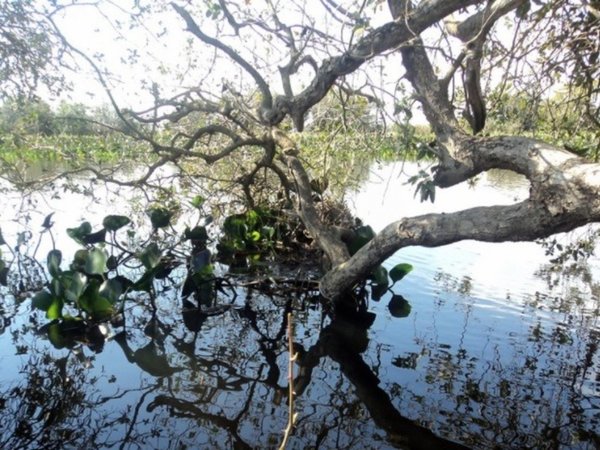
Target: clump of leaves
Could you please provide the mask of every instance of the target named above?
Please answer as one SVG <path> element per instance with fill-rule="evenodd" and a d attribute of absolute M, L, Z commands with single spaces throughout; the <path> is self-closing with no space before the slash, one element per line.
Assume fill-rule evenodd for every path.
<path fill-rule="evenodd" d="M 117 238 L 117 234 L 132 223 L 129 217 L 118 215 L 107 215 L 102 221 L 102 227 L 95 231 L 87 220 L 77 226 L 66 230 L 67 234 L 81 246 L 74 254 L 68 268 L 64 268 L 62 252 L 54 247 L 46 257 L 48 280 L 44 288 L 32 297 L 32 307 L 46 313 L 46 317 L 53 322 L 45 328 L 51 341 L 61 348 L 75 336 L 87 333 L 87 330 L 96 330 L 96 324 L 109 320 L 121 310 L 128 293 L 134 291 L 152 291 L 154 280 L 165 278 L 176 264 L 170 253 L 149 238 L 135 249 L 128 249 Z M 169 226 L 173 215 L 167 208 L 154 207 L 147 211 L 153 230 L 151 237 L 161 228 Z M 178 242 L 189 240 L 194 248 L 207 245 L 208 235 L 204 226 L 197 226 L 192 229 L 187 229 Z M 136 261 L 143 272 L 138 279 L 130 279 L 119 272 L 124 262 Z M 53 224 L 48 217 L 44 222 L 44 229 L 49 231 Z M 202 268 L 203 276 L 213 267 L 206 263 Z M 0 259 L 0 277 L 6 266 Z M 135 230 L 127 229 L 127 235 L 135 234 Z M 4 241 L 0 233 L 0 246 Z"/>
<path fill-rule="evenodd" d="M 237 257 L 263 253 L 273 251 L 277 242 L 281 242 L 282 237 L 287 233 L 288 229 L 284 222 L 280 218 L 279 213 L 271 209 L 261 208 L 255 208 L 239 214 L 234 214 L 226 217 L 223 223 L 223 234 L 217 246 L 220 258 L 226 262 Z"/>

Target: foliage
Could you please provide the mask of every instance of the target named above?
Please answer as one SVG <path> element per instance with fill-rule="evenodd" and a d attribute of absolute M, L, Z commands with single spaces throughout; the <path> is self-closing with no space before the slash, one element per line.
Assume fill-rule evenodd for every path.
<path fill-rule="evenodd" d="M 392 292 L 391 289 L 395 283 L 403 279 L 409 273 L 413 270 L 413 266 L 407 263 L 400 263 L 392 267 L 389 271 L 382 265 L 376 266 L 371 272 L 367 278 L 370 282 L 371 288 L 371 298 L 378 302 L 386 292 Z M 353 229 L 352 237 L 346 240 L 346 245 L 350 255 L 353 255 L 375 237 L 375 233 L 371 227 L 367 225 L 361 225 Z M 392 284 L 388 283 L 391 278 Z"/>
<path fill-rule="evenodd" d="M 33 308 L 45 312 L 46 318 L 52 321 L 44 329 L 52 343 L 59 348 L 66 346 L 74 339 L 80 339 L 97 329 L 96 324 L 113 319 L 123 310 L 126 301 L 139 297 L 140 293 L 153 294 L 155 281 L 165 279 L 177 267 L 185 263 L 175 258 L 175 251 L 187 256 L 188 276 L 195 284 L 193 292 L 185 292 L 186 297 L 196 292 L 200 295 L 214 295 L 215 282 L 218 278 L 214 276 L 210 255 L 206 247 L 209 238 L 205 228 L 199 225 L 173 240 L 155 226 L 144 241 L 130 240 L 140 225 L 134 225 L 129 217 L 120 215 L 107 215 L 102 221 L 102 227 L 96 230 L 87 221 L 66 230 L 67 234 L 81 246 L 72 256 L 66 268 L 62 251 L 55 247 L 53 232 L 54 223 L 51 214 L 44 219 L 42 235 L 50 235 L 54 249 L 49 251 L 44 262 L 37 262 L 38 267 L 44 267 L 44 286 L 33 295 L 31 300 Z M 12 251 L 0 232 L 0 246 L 8 247 L 13 259 L 0 258 L 0 281 L 3 286 L 17 282 L 20 290 L 35 289 L 35 285 L 24 286 L 28 269 L 22 263 L 21 241 L 17 244 Z"/>
<path fill-rule="evenodd" d="M 117 115 L 106 107 L 90 108 L 81 103 L 70 103 L 63 101 L 54 109 L 48 103 L 40 99 L 12 98 L 4 101 L 0 107 L 0 134 L 21 136 L 21 137 L 38 135 L 45 136 L 65 135 L 69 136 L 106 135 L 112 131 L 118 131 L 123 125 Z"/>
<path fill-rule="evenodd" d="M 266 208 L 253 208 L 243 213 L 228 215 L 223 222 L 223 233 L 217 246 L 221 261 L 231 261 L 240 257 L 244 259 L 248 256 L 275 252 L 276 249 L 291 248 L 292 243 L 290 226 L 286 221 L 282 211 Z"/>
<path fill-rule="evenodd" d="M 580 89 L 570 92 L 563 88 L 550 97 L 546 98 L 541 98 L 523 93 L 510 94 L 507 90 L 501 91 L 497 90 L 491 93 L 489 97 L 490 102 L 493 106 L 489 111 L 488 133 L 493 134 L 517 134 L 530 136 L 542 140 L 554 142 L 558 145 L 563 146 L 569 150 L 596 161 L 600 159 L 600 127 L 585 114 L 581 114 L 581 107 L 579 103 L 583 94 Z"/>
<path fill-rule="evenodd" d="M 0 100 L 12 97 L 32 97 L 41 84 L 54 91 L 59 92 L 66 86 L 63 72 L 59 70 L 62 63 L 64 49 L 47 17 L 48 12 L 39 7 L 41 3 L 33 0 L 0 0 Z"/>
<path fill-rule="evenodd" d="M 149 155 L 145 146 L 126 137 L 118 134 L 98 135 L 63 135 L 50 136 L 32 135 L 23 136 L 13 135 L 0 136 L 0 171 L 4 177 L 17 183 L 21 180 L 28 178 L 25 174 L 30 167 L 38 165 L 51 166 L 67 169 L 87 167 L 89 165 L 95 167 L 105 164 L 125 163 L 143 158 L 149 161 L 156 159 L 153 155 Z"/>

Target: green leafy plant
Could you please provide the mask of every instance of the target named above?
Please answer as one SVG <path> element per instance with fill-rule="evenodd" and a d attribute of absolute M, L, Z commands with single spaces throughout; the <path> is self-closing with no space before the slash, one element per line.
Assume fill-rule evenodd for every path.
<path fill-rule="evenodd" d="M 371 298 L 376 301 L 380 300 L 383 295 L 390 290 L 395 283 L 401 280 L 409 273 L 413 270 L 413 266 L 407 263 L 400 263 L 391 268 L 389 271 L 381 264 L 372 270 L 368 277 L 371 283 Z M 371 227 L 367 225 L 363 225 L 354 229 L 351 239 L 347 240 L 346 245 L 350 254 L 353 255 L 357 252 L 371 240 L 375 237 L 375 233 Z M 390 285 L 389 279 L 393 284 Z"/>
<path fill-rule="evenodd" d="M 225 218 L 223 225 L 223 235 L 217 247 L 221 257 L 226 260 L 232 257 L 248 254 L 253 254 L 267 252 L 273 249 L 274 243 L 284 235 L 287 228 L 283 221 L 278 220 L 279 214 L 271 209 L 256 208 L 251 209 L 244 213 L 231 215 Z"/>

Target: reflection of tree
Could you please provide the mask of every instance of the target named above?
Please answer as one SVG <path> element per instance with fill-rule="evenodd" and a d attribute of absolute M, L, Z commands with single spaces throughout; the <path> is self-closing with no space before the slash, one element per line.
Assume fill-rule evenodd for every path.
<path fill-rule="evenodd" d="M 101 396 L 95 388 L 94 382 L 86 378 L 87 370 L 85 365 L 73 360 L 77 357 L 85 358 L 77 349 L 58 359 L 48 353 L 44 353 L 30 357 L 22 369 L 25 376 L 21 382 L 8 387 L 0 393 L 0 408 L 2 415 L 2 427 L 0 431 L 0 448 L 13 449 L 27 449 L 36 448 L 43 449 L 86 448 L 90 442 L 94 446 L 102 446 L 104 442 L 100 439 L 95 439 L 103 428 L 109 426 L 112 421 L 108 413 L 104 414 L 100 408 L 109 400 Z"/>
<path fill-rule="evenodd" d="M 478 319 L 475 304 L 456 309 L 464 315 L 463 332 L 455 344 L 444 342 L 439 335 L 445 307 L 450 307 L 452 293 L 444 292 L 446 303 L 436 302 L 439 309 L 434 339 L 418 339 L 418 348 L 407 348 L 405 353 L 391 355 L 386 346 L 370 347 L 366 329 L 336 318 L 323 328 L 320 309 L 311 307 L 311 299 L 280 291 L 278 295 L 255 288 L 238 292 L 238 299 L 218 314 L 205 316 L 200 327 L 184 328 L 181 315 L 189 313 L 177 292 L 166 291 L 152 301 L 140 302 L 126 311 L 126 330 L 109 338 L 102 353 L 95 356 L 91 367 L 80 344 L 58 357 L 33 358 L 22 368 L 27 377 L 18 386 L 19 397 L 12 398 L 15 386 L 0 394 L 3 404 L 2 416 L 11 418 L 0 432 L 2 448 L 183 448 L 274 448 L 279 444 L 287 417 L 287 376 L 283 372 L 288 356 L 285 336 L 287 311 L 294 311 L 295 347 L 299 354 L 295 378 L 298 419 L 290 444 L 290 448 L 356 448 L 397 446 L 403 448 L 462 448 L 443 436 L 477 447 L 520 447 L 541 448 L 570 443 L 566 433 L 574 433 L 583 445 L 594 443 L 596 377 L 598 332 L 593 329 L 581 335 L 571 333 L 567 342 L 543 323 L 537 334 L 532 330 L 530 342 L 518 344 L 508 358 L 488 336 L 486 356 L 474 351 L 468 337 Z M 393 384 L 388 374 L 401 371 L 402 380 Z M 103 360 L 106 353 L 121 359 Z"/>
<path fill-rule="evenodd" d="M 376 425 L 387 432 L 390 441 L 406 448 L 417 449 L 432 449 L 436 448 L 453 449 L 462 449 L 467 447 L 438 437 L 426 428 L 419 425 L 403 416 L 392 403 L 389 395 L 379 387 L 380 381 L 360 355 L 366 348 L 368 342 L 365 329 L 358 328 L 353 324 L 338 318 L 322 330 L 318 342 L 306 352 L 299 350 L 301 357 L 300 364 L 303 368 L 303 387 L 307 376 L 309 379 L 312 369 L 322 357 L 327 356 L 340 365 L 341 371 L 350 382 L 360 400 L 369 413 Z"/>
<path fill-rule="evenodd" d="M 537 298 L 535 305 L 526 298 L 519 303 L 513 299 L 506 299 L 513 311 L 518 306 L 521 310 L 510 318 L 524 329 L 500 323 L 498 330 L 489 326 L 489 316 L 497 310 L 478 307 L 476 298 L 461 298 L 460 283 L 451 281 L 447 276 L 437 276 L 444 299 L 435 299 L 431 330 L 420 329 L 419 337 L 414 340 L 416 347 L 393 358 L 391 362 L 398 367 L 397 376 L 402 380 L 391 384 L 389 389 L 399 401 L 399 408 L 411 412 L 410 417 L 423 423 L 432 423 L 433 430 L 443 435 L 459 429 L 465 433 L 464 442 L 477 448 L 597 448 L 600 442 L 598 431 L 600 425 L 597 370 L 600 360 L 597 318 L 577 302 L 561 301 L 558 309 L 555 301 L 544 294 Z M 454 330 L 460 327 L 457 317 L 463 320 L 462 334 L 449 336 L 442 329 L 451 311 Z"/>

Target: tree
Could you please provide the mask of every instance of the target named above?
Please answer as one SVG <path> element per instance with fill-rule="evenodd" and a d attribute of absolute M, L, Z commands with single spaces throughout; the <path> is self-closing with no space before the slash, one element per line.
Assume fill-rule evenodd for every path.
<path fill-rule="evenodd" d="M 32 96 L 42 85 L 54 92 L 59 92 L 67 86 L 61 69 L 64 60 L 64 50 L 46 17 L 48 11 L 37 2 L 30 0 L 0 0 L 0 101 L 9 98 L 26 98 Z"/>
<path fill-rule="evenodd" d="M 101 63 L 63 38 L 63 43 L 93 66 L 129 135 L 147 144 L 158 159 L 135 184 L 146 181 L 159 166 L 172 162 L 201 161 L 209 165 L 230 161 L 244 164 L 233 177 L 252 204 L 253 189 L 264 172 L 271 174 L 294 203 L 297 214 L 332 264 L 319 283 L 322 294 L 340 304 L 348 303 L 348 292 L 398 249 L 413 245 L 434 247 L 466 239 L 496 242 L 537 239 L 600 220 L 600 166 L 552 143 L 543 142 L 524 135 L 486 135 L 487 91 L 497 85 L 506 90 L 533 89 L 540 97 L 553 84 L 584 90 L 577 103 L 596 127 L 599 100 L 598 54 L 599 10 L 597 1 L 557 0 L 545 2 L 522 0 L 433 0 L 347 1 L 324 0 L 312 2 L 310 11 L 303 2 L 238 2 L 218 0 L 195 6 L 180 2 L 145 5 L 137 1 L 130 16 L 135 23 L 151 24 L 150 18 L 178 18 L 178 24 L 158 22 L 163 39 L 174 39 L 181 24 L 186 27 L 189 58 L 182 84 L 189 88 L 174 93 L 154 80 L 143 80 L 155 103 L 141 112 L 118 108 L 118 97 Z M 431 146 L 438 163 L 421 186 L 431 192 L 469 180 L 482 172 L 496 168 L 511 170 L 527 177 L 531 185 L 529 198 L 515 205 L 474 208 L 450 214 L 432 214 L 401 219 L 389 225 L 351 256 L 346 243 L 356 230 L 324 222 L 317 209 L 299 138 L 316 107 L 335 89 L 372 102 L 388 120 L 395 120 L 399 111 L 410 111 L 412 98 L 418 102 L 436 138 Z M 376 72 L 392 74 L 387 84 L 374 82 Z M 577 23 L 577 35 L 556 34 L 555 30 L 572 30 Z M 466 122 L 456 113 L 462 108 Z M 543 34 L 548 40 L 530 38 Z"/>

